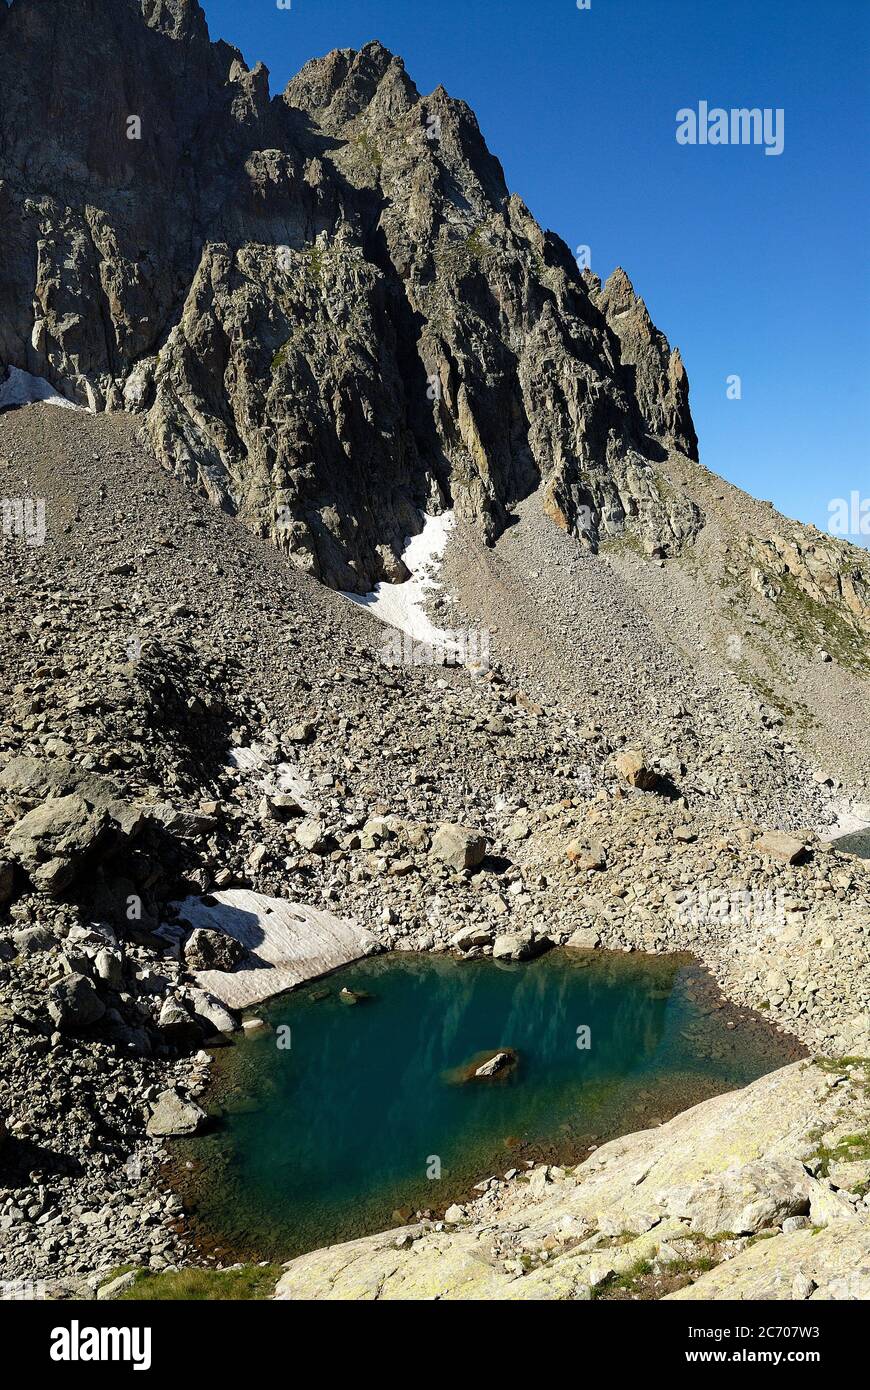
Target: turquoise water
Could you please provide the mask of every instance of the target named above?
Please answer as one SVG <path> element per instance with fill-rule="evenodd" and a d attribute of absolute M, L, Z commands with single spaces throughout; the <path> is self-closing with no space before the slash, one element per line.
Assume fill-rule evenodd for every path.
<path fill-rule="evenodd" d="M 833 841 L 833 845 L 836 849 L 853 854 L 862 858 L 870 858 L 870 830 L 862 830 L 847 834 Z"/>
<path fill-rule="evenodd" d="M 793 1046 L 750 1014 L 728 1013 L 709 981 L 688 958 L 597 952 L 554 951 L 533 963 L 514 965 L 398 953 L 361 963 L 283 997 L 262 1012 L 271 1028 L 218 1053 L 214 1132 L 182 1147 L 190 1167 L 184 1192 L 202 1243 L 251 1258 L 282 1257 L 382 1228 L 419 1210 L 442 1211 L 450 1201 L 467 1196 L 476 1181 L 533 1159 L 577 1161 L 592 1143 L 659 1121 L 712 1094 L 743 1084 L 798 1055 Z M 461 1084 L 456 1077 L 473 1058 L 503 1046 L 516 1050 L 519 1065 L 499 1080 Z M 351 1006 L 339 1000 L 342 986 L 371 996 Z"/>

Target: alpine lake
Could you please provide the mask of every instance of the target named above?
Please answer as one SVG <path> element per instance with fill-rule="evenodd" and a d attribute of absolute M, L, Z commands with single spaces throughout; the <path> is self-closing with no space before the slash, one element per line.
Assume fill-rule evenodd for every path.
<path fill-rule="evenodd" d="M 708 974 L 689 956 L 556 949 L 532 962 L 519 964 L 400 952 L 367 959 L 278 997 L 256 1011 L 266 1026 L 217 1049 L 207 1104 L 212 1122 L 205 1135 L 173 1144 L 172 1170 L 200 1248 L 220 1259 L 276 1260 L 407 1222 L 420 1210 L 437 1217 L 452 1202 L 472 1198 L 477 1182 L 537 1162 L 574 1164 L 609 1138 L 660 1123 L 710 1096 L 741 1086 L 803 1054 L 795 1040 L 774 1031 L 760 1015 L 726 1004 Z M 484 1065 L 497 1053 L 505 1053 L 495 1070 Z"/>

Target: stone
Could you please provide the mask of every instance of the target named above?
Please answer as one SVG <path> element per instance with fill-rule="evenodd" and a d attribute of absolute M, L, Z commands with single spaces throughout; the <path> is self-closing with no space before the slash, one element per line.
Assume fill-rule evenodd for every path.
<path fill-rule="evenodd" d="M 315 735 L 315 727 L 311 722 L 303 721 L 289 726 L 285 732 L 284 737 L 286 741 L 292 744 L 305 744 L 311 742 Z"/>
<path fill-rule="evenodd" d="M 163 1002 L 159 1013 L 158 1026 L 164 1032 L 184 1034 L 193 1032 L 194 1027 L 193 1018 L 180 1000 L 174 997 L 168 997 Z"/>
<path fill-rule="evenodd" d="M 642 790 L 657 791 L 660 786 L 660 777 L 647 763 L 643 753 L 638 750 L 626 750 L 615 757 L 615 767 L 620 776 L 631 786 Z"/>
<path fill-rule="evenodd" d="M 42 925 L 23 929 L 14 933 L 12 939 L 16 952 L 24 956 L 35 955 L 51 949 L 59 944 L 58 939 L 51 930 Z"/>
<path fill-rule="evenodd" d="M 798 862 L 804 857 L 806 850 L 805 840 L 782 831 L 771 830 L 764 833 L 755 841 L 754 848 L 756 852 L 766 857 L 788 864 L 794 864 Z"/>
<path fill-rule="evenodd" d="M 452 1204 L 446 1210 L 444 1214 L 444 1221 L 448 1224 L 455 1225 L 461 1222 L 464 1217 L 464 1213 L 463 1208 L 456 1204 Z"/>
<path fill-rule="evenodd" d="M 97 843 L 103 831 L 105 816 L 94 811 L 79 795 L 72 794 L 45 801 L 22 818 L 8 835 L 6 843 L 9 851 L 28 874 L 34 886 L 52 896 L 61 894 L 74 880 L 84 857 Z"/>
<path fill-rule="evenodd" d="M 481 833 L 456 824 L 442 823 L 434 835 L 431 854 L 449 867 L 457 871 L 470 870 L 480 865 L 486 854 L 486 839 Z"/>
<path fill-rule="evenodd" d="M 96 1296 L 98 1300 L 111 1300 L 115 1299 L 132 1288 L 136 1282 L 139 1271 L 134 1269 L 126 1271 L 98 1287 Z"/>
<path fill-rule="evenodd" d="M 475 1078 L 488 1078 L 501 1072 L 513 1064 L 515 1059 L 512 1053 L 508 1051 L 499 1051 L 488 1060 L 476 1068 L 474 1074 Z"/>
<path fill-rule="evenodd" d="M 492 931 L 484 926 L 469 926 L 460 930 L 451 938 L 450 943 L 454 948 L 464 952 L 477 947 L 482 947 L 490 944 L 492 940 Z"/>
<path fill-rule="evenodd" d="M 493 944 L 493 959 L 499 960 L 518 961 L 528 960 L 541 953 L 548 943 L 540 941 L 531 929 L 526 929 L 518 932 L 504 934 L 497 937 Z"/>
<path fill-rule="evenodd" d="M 184 1099 L 176 1090 L 168 1089 L 158 1097 L 146 1126 L 146 1132 L 150 1138 L 173 1137 L 197 1134 L 201 1129 L 207 1118 L 205 1112 L 193 1101 Z"/>
<path fill-rule="evenodd" d="M 190 1005 L 194 1018 L 207 1037 L 216 1034 L 228 1034 L 236 1031 L 238 1026 L 236 1017 L 222 1002 L 206 989 L 192 987 L 189 991 Z M 203 972 L 197 977 L 201 979 L 210 977 L 213 972 Z"/>
<path fill-rule="evenodd" d="M 184 959 L 189 969 L 193 971 L 213 970 L 220 971 L 232 971 L 245 959 L 246 951 L 242 943 L 226 933 L 217 930 L 205 928 L 194 928 L 184 945 Z"/>
<path fill-rule="evenodd" d="M 65 977 L 50 988 L 48 999 L 48 1012 L 61 1033 L 74 1033 L 88 1029 L 101 1020 L 107 1010 L 92 980 L 85 976 L 75 973 Z"/>
<path fill-rule="evenodd" d="M 94 961 L 94 968 L 98 978 L 106 983 L 111 989 L 120 990 L 124 987 L 123 959 L 119 951 L 114 950 L 104 947 L 99 950 Z"/>
<path fill-rule="evenodd" d="M 585 841 L 578 839 L 572 839 L 566 849 L 566 858 L 577 868 L 583 870 L 603 870 L 607 868 L 606 854 L 600 843 L 596 841 Z"/>
<path fill-rule="evenodd" d="M 314 818 L 306 818 L 297 827 L 295 831 L 295 837 L 298 844 L 305 849 L 316 854 L 323 854 L 327 852 L 328 846 L 328 838 L 325 833 L 322 822 Z"/>
<path fill-rule="evenodd" d="M 565 944 L 570 948 L 587 950 L 597 948 L 600 944 L 600 933 L 594 928 L 578 928 L 571 935 Z"/>

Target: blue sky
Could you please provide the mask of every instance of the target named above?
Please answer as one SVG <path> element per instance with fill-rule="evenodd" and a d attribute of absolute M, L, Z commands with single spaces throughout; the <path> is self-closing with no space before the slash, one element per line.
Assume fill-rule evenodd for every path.
<path fill-rule="evenodd" d="M 273 94 L 311 57 L 376 38 L 404 57 L 410 75 L 424 94 L 440 83 L 473 106 L 489 146 L 502 162 L 510 188 L 521 195 L 540 222 L 560 234 L 571 247 L 590 245 L 593 270 L 604 278 L 621 263 L 658 326 L 680 347 L 689 372 L 692 405 L 704 464 L 791 515 L 827 530 L 832 498 L 870 495 L 870 340 L 868 235 L 870 116 L 870 4 L 865 0 L 592 0 L 588 11 L 571 0 L 296 0 L 284 11 L 272 0 L 203 0 L 213 38 L 223 37 L 270 68 Z M 784 108 L 784 150 L 767 156 L 762 146 L 679 146 L 675 138 L 677 110 L 703 101 L 711 106 Z M 725 379 L 740 376 L 742 399 L 727 399 Z"/>

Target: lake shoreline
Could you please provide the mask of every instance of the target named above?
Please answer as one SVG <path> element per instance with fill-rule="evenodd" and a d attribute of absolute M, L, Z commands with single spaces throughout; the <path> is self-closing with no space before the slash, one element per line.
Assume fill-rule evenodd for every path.
<path fill-rule="evenodd" d="M 163 1175 L 185 1204 L 185 1234 L 197 1258 L 211 1265 L 267 1260 L 282 1262 L 338 1240 L 354 1239 L 420 1219 L 440 1222 L 448 1208 L 479 1199 L 482 1186 L 508 1172 L 553 1165 L 556 1171 L 574 1167 L 599 1147 L 624 1134 L 658 1126 L 715 1095 L 735 1089 L 733 1085 L 690 1084 L 671 1105 L 665 1103 L 661 1091 L 653 1092 L 643 1112 L 626 1114 L 619 1125 L 579 1136 L 519 1137 L 499 1164 L 481 1162 L 472 1179 L 438 1184 L 438 1201 L 419 1202 L 397 1201 L 395 1209 L 349 1230 L 308 1241 L 303 1247 L 291 1248 L 285 1243 L 234 1239 L 199 1211 L 202 1196 L 217 1180 L 205 1170 L 225 1117 L 219 1116 L 237 1085 L 238 1070 L 233 1054 L 250 1048 L 251 1039 L 236 1034 L 236 1039 L 218 1050 L 208 1089 L 201 1099 L 214 1118 L 210 1136 L 175 1143 Z M 560 957 L 589 958 L 613 964 L 617 969 L 648 963 L 653 970 L 688 972 L 692 991 L 697 997 L 699 1010 L 715 1016 L 722 1028 L 751 1038 L 752 1047 L 771 1062 L 770 1071 L 808 1055 L 805 1045 L 770 1022 L 762 1013 L 727 999 L 708 968 L 687 951 L 654 956 L 639 952 L 579 952 L 560 947 L 535 961 L 508 967 L 511 972 L 533 971 L 547 958 L 551 970 Z M 300 987 L 270 1004 L 273 1011 L 303 991 L 322 991 L 338 975 L 352 979 L 360 970 L 360 962 Z M 449 958 L 424 952 L 388 952 L 374 961 L 436 967 Z M 475 962 L 459 960 L 461 970 L 474 966 Z M 377 1007 L 377 1002 L 357 1008 Z"/>

